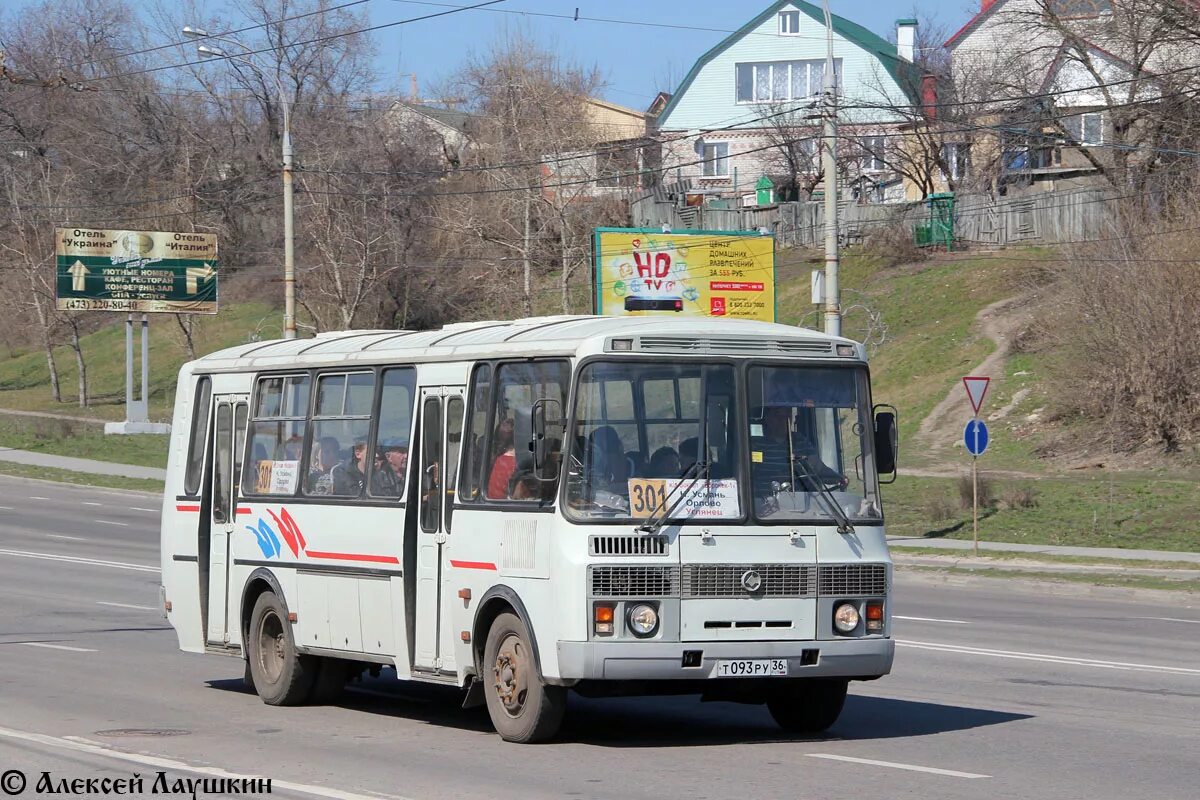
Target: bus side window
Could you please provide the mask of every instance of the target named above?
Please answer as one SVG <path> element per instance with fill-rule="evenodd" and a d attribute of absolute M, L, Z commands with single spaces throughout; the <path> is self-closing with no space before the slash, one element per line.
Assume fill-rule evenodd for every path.
<path fill-rule="evenodd" d="M 203 376 L 198 380 L 194 400 L 192 426 L 190 434 L 189 451 L 185 477 L 184 493 L 189 496 L 199 495 L 204 462 L 206 434 L 210 415 L 211 395 L 211 379 L 207 376 Z"/>
<path fill-rule="evenodd" d="M 469 396 L 470 408 L 468 430 L 465 443 L 467 453 L 463 465 L 463 475 L 457 498 L 459 502 L 472 502 L 480 500 L 484 493 L 484 474 L 490 463 L 486 457 L 490 446 L 491 432 L 488 428 L 489 409 L 491 404 L 490 391 L 491 366 L 487 363 L 476 366 L 472 378 Z"/>
<path fill-rule="evenodd" d="M 554 498 L 562 455 L 562 415 L 565 408 L 569 369 L 566 361 L 502 363 L 496 369 L 491 401 L 481 432 L 487 434 L 486 447 L 480 448 L 480 438 L 472 439 L 471 463 L 478 461 L 482 450 L 483 473 L 478 485 L 487 501 L 504 501 L 517 500 L 547 502 Z M 547 414 L 548 468 L 545 475 L 534 475 L 529 440 L 522 441 L 517 419 L 520 414 L 528 421 L 537 401 L 553 401 L 542 405 L 542 413 Z"/>

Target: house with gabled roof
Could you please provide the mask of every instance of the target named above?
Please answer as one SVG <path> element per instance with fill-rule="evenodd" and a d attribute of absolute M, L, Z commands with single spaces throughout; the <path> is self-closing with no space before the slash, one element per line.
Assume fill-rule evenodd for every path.
<path fill-rule="evenodd" d="M 662 143 L 663 181 L 688 180 L 693 191 L 724 198 L 750 196 L 761 176 L 769 177 L 784 199 L 801 199 L 820 187 L 820 110 L 826 59 L 827 33 L 822 8 L 801 0 L 777 0 L 700 56 L 656 117 L 657 136 Z M 839 169 L 846 174 L 845 186 L 861 187 L 890 182 L 885 154 L 897 136 L 905 117 L 894 109 L 911 107 L 919 95 L 920 75 L 912 64 L 916 20 L 899 20 L 894 44 L 854 21 L 833 15 L 831 28 L 839 111 Z"/>

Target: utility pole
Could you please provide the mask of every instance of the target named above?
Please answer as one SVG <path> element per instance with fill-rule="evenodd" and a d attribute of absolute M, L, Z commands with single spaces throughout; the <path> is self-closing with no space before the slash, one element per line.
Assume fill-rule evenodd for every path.
<path fill-rule="evenodd" d="M 836 155 L 836 83 L 831 16 L 828 0 L 824 0 L 824 15 L 827 37 L 827 48 L 823 86 L 823 129 L 822 166 L 824 182 L 825 272 L 825 333 L 836 336 L 841 336 L 841 315 L 838 278 L 839 262 L 838 239 L 838 189 Z"/>

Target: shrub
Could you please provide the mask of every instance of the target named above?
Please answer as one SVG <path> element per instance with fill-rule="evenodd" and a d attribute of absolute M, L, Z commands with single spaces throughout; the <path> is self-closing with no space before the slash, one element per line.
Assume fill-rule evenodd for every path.
<path fill-rule="evenodd" d="M 1035 508 L 1039 505 L 1038 498 L 1038 492 L 1034 487 L 1028 486 L 1011 486 L 1002 494 L 1002 501 L 1009 509 L 1028 509 Z"/>
<path fill-rule="evenodd" d="M 978 477 L 978 504 L 981 509 L 994 507 L 995 502 L 994 486 L 991 479 L 985 473 L 979 472 Z M 961 508 L 969 510 L 973 504 L 973 484 L 971 474 L 966 474 L 959 478 L 957 486 Z"/>
<path fill-rule="evenodd" d="M 931 522 L 938 523 L 947 521 L 954 518 L 958 510 L 953 500 L 942 494 L 928 497 L 925 504 L 925 512 L 927 517 Z"/>

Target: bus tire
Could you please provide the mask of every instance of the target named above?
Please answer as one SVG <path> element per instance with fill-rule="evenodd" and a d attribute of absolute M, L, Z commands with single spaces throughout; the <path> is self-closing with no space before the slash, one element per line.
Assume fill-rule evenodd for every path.
<path fill-rule="evenodd" d="M 820 733 L 832 726 L 837 720 L 843 708 L 847 693 L 848 680 L 820 680 L 814 679 L 805 681 L 791 690 L 772 697 L 767 702 L 767 708 L 778 725 L 786 731 L 797 733 Z"/>
<path fill-rule="evenodd" d="M 504 740 L 519 743 L 530 743 L 546 741 L 554 736 L 561 725 L 566 709 L 566 688 L 544 684 L 539 675 L 527 625 L 514 613 L 502 613 L 492 623 L 486 641 L 481 671 L 487 708 L 494 727 Z"/>
<path fill-rule="evenodd" d="M 311 692 L 316 675 L 316 665 L 314 657 L 299 654 L 296 649 L 291 626 L 287 621 L 287 614 L 281 601 L 273 592 L 265 591 L 258 596 L 252 612 L 248 641 L 249 663 L 255 689 L 263 702 L 269 705 L 296 705 L 304 702 Z"/>

